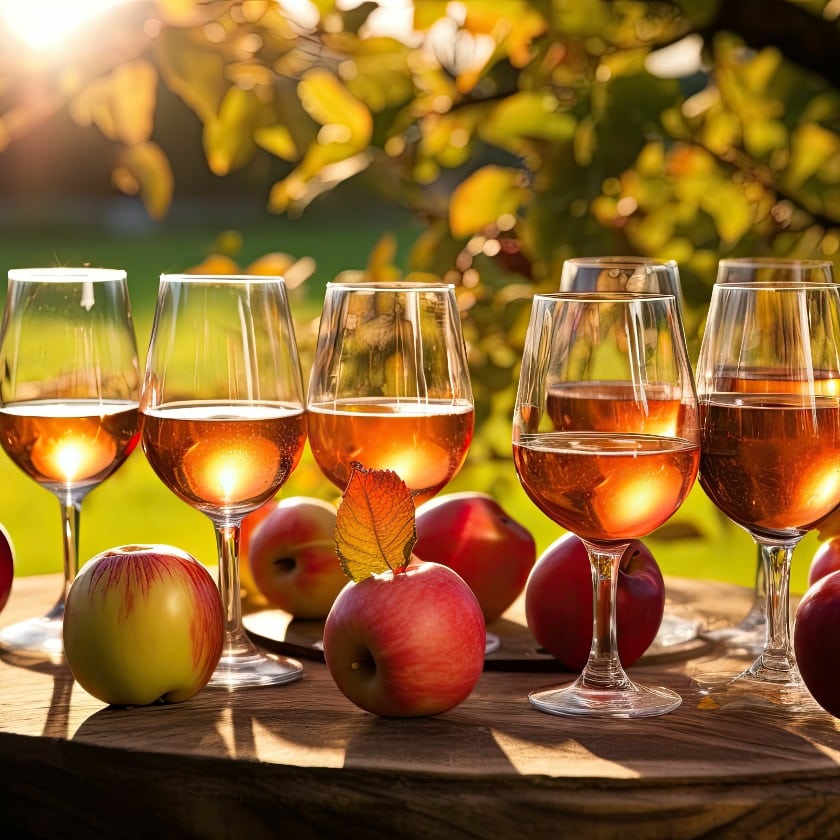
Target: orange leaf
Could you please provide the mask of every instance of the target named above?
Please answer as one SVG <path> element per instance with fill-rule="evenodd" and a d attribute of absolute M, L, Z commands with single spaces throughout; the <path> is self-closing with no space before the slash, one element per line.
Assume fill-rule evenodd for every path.
<path fill-rule="evenodd" d="M 352 474 L 337 510 L 336 531 L 336 549 L 341 563 L 347 575 L 356 582 L 372 575 L 389 571 L 400 572 L 408 565 L 416 539 L 415 510 L 413 500 L 405 482 L 392 470 L 366 469 L 359 465 L 354 465 Z"/>

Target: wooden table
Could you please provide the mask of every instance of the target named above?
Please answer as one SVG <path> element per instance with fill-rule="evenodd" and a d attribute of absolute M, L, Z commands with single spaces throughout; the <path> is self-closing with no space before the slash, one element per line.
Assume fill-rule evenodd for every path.
<path fill-rule="evenodd" d="M 0 823 L 4 837 L 230 837 L 479 838 L 609 837 L 654 838 L 827 838 L 840 836 L 840 722 L 820 711 L 798 714 L 705 708 L 689 674 L 719 656 L 709 649 L 700 657 L 657 660 L 630 670 L 638 679 L 675 688 L 685 698 L 680 709 L 662 717 L 630 721 L 589 721 L 551 716 L 533 709 L 526 700 L 529 689 L 564 680 L 562 673 L 486 670 L 473 694 L 454 711 L 429 719 L 381 720 L 356 708 L 338 691 L 323 664 L 307 660 L 304 679 L 284 686 L 231 693 L 207 688 L 182 705 L 122 709 L 106 707 L 75 684 L 66 669 L 23 669 L 0 661 Z M 711 621 L 743 616 L 750 593 L 729 585 L 668 579 L 668 588 Z M 54 600 L 60 580 L 52 575 L 18 579 L 0 625 L 43 612 Z M 521 604 L 517 604 L 508 620 L 520 621 Z M 745 662 L 730 662 L 734 674 Z"/>

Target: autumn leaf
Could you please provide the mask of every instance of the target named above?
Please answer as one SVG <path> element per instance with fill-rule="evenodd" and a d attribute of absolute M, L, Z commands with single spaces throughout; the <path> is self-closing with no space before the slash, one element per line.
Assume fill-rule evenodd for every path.
<path fill-rule="evenodd" d="M 416 541 L 415 510 L 413 500 L 406 484 L 395 472 L 388 470 L 366 469 L 359 465 L 354 465 L 352 474 L 337 510 L 336 531 L 336 549 L 341 563 L 347 575 L 354 581 L 359 581 L 369 576 L 390 571 L 399 572 L 405 569 L 411 557 L 411 552 Z"/>

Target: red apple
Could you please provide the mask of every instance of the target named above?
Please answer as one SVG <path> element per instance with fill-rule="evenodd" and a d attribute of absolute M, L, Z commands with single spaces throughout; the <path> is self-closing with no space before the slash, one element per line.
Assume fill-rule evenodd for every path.
<path fill-rule="evenodd" d="M 225 616 L 219 592 L 211 573 L 188 553 L 168 545 L 129 545 L 105 550 L 85 563 L 68 590 L 63 625 L 65 659 L 77 682 L 91 695 L 109 704 L 122 706 L 145 705 L 158 701 L 177 703 L 189 699 L 208 682 L 219 661 L 223 647 Z"/>
<path fill-rule="evenodd" d="M 299 496 L 273 502 L 271 508 L 254 527 L 250 534 L 247 554 L 252 578 L 270 607 L 284 610 L 299 619 L 321 619 L 326 616 L 336 597 L 348 580 L 335 551 L 336 507 L 321 499 Z"/>
<path fill-rule="evenodd" d="M 14 550 L 12 541 L 10 536 L 4 527 L 0 524 L 0 612 L 5 607 L 11 592 L 14 575 Z"/>
<path fill-rule="evenodd" d="M 840 536 L 833 536 L 820 543 L 813 556 L 808 573 L 808 587 L 810 587 L 820 579 L 833 571 L 840 570 Z"/>
<path fill-rule="evenodd" d="M 456 572 L 440 564 L 413 560 L 404 571 L 369 576 L 358 582 L 349 582 L 337 597 L 326 619 L 323 637 L 323 647 L 327 666 L 339 689 L 354 703 L 365 710 L 382 717 L 415 717 L 443 713 L 463 701 L 473 690 L 483 670 L 485 645 L 485 624 L 481 608 L 472 590 Z"/>
<path fill-rule="evenodd" d="M 593 624 L 593 589 L 591 567 L 583 542 L 574 534 L 566 533 L 549 546 L 537 561 L 526 584 L 525 597 L 526 622 L 535 640 L 566 667 L 574 671 L 582 671 L 587 661 L 591 647 Z M 616 611 L 618 656 L 625 667 L 629 667 L 641 657 L 654 640 L 662 620 L 665 600 L 665 584 L 659 567 L 646 545 L 639 540 L 632 540 L 622 559 L 617 579 Z"/>
<path fill-rule="evenodd" d="M 478 599 L 488 624 L 501 616 L 522 592 L 537 556 L 536 544 L 532 535 L 523 525 L 511 518 L 493 497 L 485 493 L 466 491 L 439 496 L 419 506 L 416 513 L 417 541 L 412 552 L 422 560 L 440 563 L 454 569 L 470 586 Z"/>
<path fill-rule="evenodd" d="M 836 571 L 827 574 L 807 589 L 795 612 L 793 631 L 793 646 L 795 658 L 803 681 L 816 702 L 833 716 L 840 717 L 840 681 L 836 678 L 840 667 L 840 592 L 840 572 Z"/>

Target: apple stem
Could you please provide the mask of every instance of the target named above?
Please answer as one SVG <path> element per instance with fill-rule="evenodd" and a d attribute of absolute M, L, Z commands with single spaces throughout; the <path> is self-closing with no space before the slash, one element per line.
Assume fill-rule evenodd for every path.
<path fill-rule="evenodd" d="M 588 661 L 579 679 L 582 685 L 597 689 L 618 688 L 631 684 L 619 659 L 616 632 L 616 599 L 618 572 L 622 557 L 630 543 L 615 544 L 607 546 L 597 545 L 584 540 L 590 560 L 593 586 L 593 626 L 592 643 Z"/>

